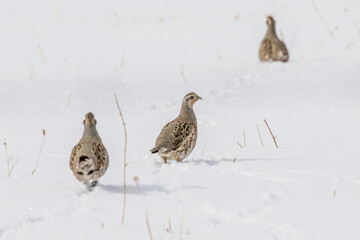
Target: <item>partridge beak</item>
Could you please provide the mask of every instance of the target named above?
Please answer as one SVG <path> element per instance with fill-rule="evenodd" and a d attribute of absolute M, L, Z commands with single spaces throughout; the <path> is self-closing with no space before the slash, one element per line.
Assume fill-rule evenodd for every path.
<path fill-rule="evenodd" d="M 198 96 L 197 97 L 198 99 L 196 100 L 202 100 L 202 97 Z"/>

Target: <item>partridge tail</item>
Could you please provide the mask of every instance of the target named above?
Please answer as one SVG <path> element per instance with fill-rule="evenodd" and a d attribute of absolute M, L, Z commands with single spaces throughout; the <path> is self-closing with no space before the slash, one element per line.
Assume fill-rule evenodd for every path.
<path fill-rule="evenodd" d="M 149 151 L 153 154 L 158 152 L 159 150 L 155 147 Z"/>

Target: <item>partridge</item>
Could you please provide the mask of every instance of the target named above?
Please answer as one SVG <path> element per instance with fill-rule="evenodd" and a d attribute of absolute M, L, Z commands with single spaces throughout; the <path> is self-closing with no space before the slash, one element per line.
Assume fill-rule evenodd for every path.
<path fill-rule="evenodd" d="M 168 123 L 164 126 L 156 140 L 156 143 L 154 148 L 150 150 L 152 154 L 153 153 L 158 153 L 165 163 L 169 160 L 175 160 L 179 162 L 186 158 L 193 150 L 196 144 L 197 136 L 197 122 L 195 114 L 193 108 L 195 102 L 201 99 L 196 93 L 188 93 L 183 99 L 180 113 L 177 118 L 172 121 Z"/>
<path fill-rule="evenodd" d="M 288 51 L 285 45 L 277 36 L 275 30 L 275 23 L 274 19 L 270 16 L 268 16 L 266 21 L 267 27 L 267 32 L 264 38 L 261 43 L 259 51 L 259 58 L 261 62 L 267 62 L 278 61 L 287 62 L 289 58 L 289 56 Z"/>
<path fill-rule="evenodd" d="M 89 190 L 92 190 L 96 185 L 99 178 L 104 175 L 108 167 L 109 163 L 109 158 L 108 153 L 101 140 L 96 128 L 97 121 L 95 119 L 93 114 L 91 112 L 87 113 L 83 122 L 84 126 L 84 129 L 82 137 L 79 142 L 72 150 L 70 160 L 70 168 L 77 179 L 82 182 L 88 186 Z"/>

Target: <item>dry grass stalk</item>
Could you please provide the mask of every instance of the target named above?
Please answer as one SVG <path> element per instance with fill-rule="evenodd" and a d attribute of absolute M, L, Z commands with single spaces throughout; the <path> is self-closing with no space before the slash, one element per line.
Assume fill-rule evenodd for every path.
<path fill-rule="evenodd" d="M 233 162 L 234 164 L 237 160 L 237 158 L 234 158 Z"/>
<path fill-rule="evenodd" d="M 262 146 L 263 148 L 264 146 L 260 132 L 258 124 L 256 124 L 258 133 Z"/>
<path fill-rule="evenodd" d="M 334 190 L 333 196 L 335 199 L 336 194 L 336 190 Z"/>
<path fill-rule="evenodd" d="M 46 58 L 44 54 L 40 45 L 41 44 L 37 44 L 37 47 L 41 56 L 44 63 L 46 62 Z"/>
<path fill-rule="evenodd" d="M 114 15 L 116 17 L 117 23 L 117 28 L 120 28 L 121 26 L 120 18 L 117 12 L 113 9 L 111 9 L 111 11 Z"/>
<path fill-rule="evenodd" d="M 168 232 L 172 232 L 171 219 L 169 219 L 168 222 L 168 226 L 165 230 Z"/>
<path fill-rule="evenodd" d="M 181 75 L 185 83 L 188 83 L 186 78 L 184 74 L 184 66 L 182 63 L 181 68 Z"/>
<path fill-rule="evenodd" d="M 281 29 L 279 30 L 280 36 L 280 40 L 283 41 L 284 41 L 284 36 L 282 30 Z"/>
<path fill-rule="evenodd" d="M 335 37 L 334 36 L 332 32 L 328 26 L 326 22 L 322 16 L 321 15 L 318 8 L 317 7 L 314 0 L 310 0 L 316 13 L 320 19 L 327 30 L 331 38 Z"/>
<path fill-rule="evenodd" d="M 34 170 L 32 172 L 31 176 L 33 176 L 37 169 L 39 165 L 39 162 L 40 158 L 44 143 L 45 136 L 46 134 L 45 129 L 43 129 L 42 132 L 43 137 L 41 146 L 38 157 Z"/>
<path fill-rule="evenodd" d="M 202 156 L 204 156 L 204 151 L 206 146 L 206 142 L 205 142 L 203 147 L 202 150 Z"/>
<path fill-rule="evenodd" d="M 185 212 L 183 207 L 182 212 L 182 216 L 180 228 L 179 235 L 179 240 L 182 240 L 183 238 L 183 234 L 184 222 L 184 218 Z"/>
<path fill-rule="evenodd" d="M 10 157 L 10 158 L 8 157 L 7 144 L 6 139 L 4 139 L 4 143 L 6 156 L 7 163 L 8 177 L 10 177 L 13 170 L 17 163 L 19 159 L 13 160 L 14 159 Z"/>
<path fill-rule="evenodd" d="M 142 192 L 140 186 L 140 184 L 138 182 L 139 178 L 136 176 L 132 179 L 135 181 L 136 187 L 137 189 L 142 202 L 145 214 L 145 218 L 148 232 L 150 240 L 152 240 L 153 239 L 149 221 L 148 214 L 144 200 L 142 196 Z"/>
<path fill-rule="evenodd" d="M 290 46 L 290 51 L 291 53 L 296 39 L 296 38 L 299 27 L 298 29 L 298 24 L 296 27 L 296 30 L 291 43 Z"/>
<path fill-rule="evenodd" d="M 276 136 L 274 136 L 266 120 L 264 118 L 264 121 L 272 137 L 276 147 L 277 149 L 278 147 L 276 140 Z"/>
<path fill-rule="evenodd" d="M 34 66 L 31 60 L 30 73 L 30 77 L 29 75 L 30 79 L 31 81 L 33 77 L 34 68 Z"/>
<path fill-rule="evenodd" d="M 242 148 L 245 148 L 240 144 L 237 140 L 237 144 Z"/>
<path fill-rule="evenodd" d="M 72 94 L 72 92 L 69 92 L 68 101 L 67 102 L 67 106 L 69 106 L 71 100 Z"/>
<path fill-rule="evenodd" d="M 124 163 L 123 176 L 124 194 L 123 210 L 122 221 L 122 225 L 124 225 L 125 214 L 126 200 L 126 168 L 127 164 L 126 159 L 127 141 L 127 135 L 126 124 L 121 110 L 118 101 L 116 94 L 114 94 L 115 99 L 118 110 L 123 124 L 125 141 L 124 148 Z"/>
<path fill-rule="evenodd" d="M 121 62 L 121 68 L 124 68 L 125 62 L 125 56 L 123 52 Z"/>
<path fill-rule="evenodd" d="M 216 49 L 217 53 L 217 57 L 220 62 L 222 59 L 219 49 L 218 48 Z"/>
<path fill-rule="evenodd" d="M 245 149 L 247 147 L 246 142 L 246 138 L 245 131 L 243 128 L 243 132 L 244 144 Z"/>
<path fill-rule="evenodd" d="M 346 7 L 344 10 L 345 14 L 352 22 L 355 27 L 358 31 L 359 35 L 360 33 L 360 28 L 356 21 L 348 14 L 348 10 Z"/>
<path fill-rule="evenodd" d="M 354 43 L 355 42 L 351 42 L 345 46 L 345 50 L 349 49 Z"/>

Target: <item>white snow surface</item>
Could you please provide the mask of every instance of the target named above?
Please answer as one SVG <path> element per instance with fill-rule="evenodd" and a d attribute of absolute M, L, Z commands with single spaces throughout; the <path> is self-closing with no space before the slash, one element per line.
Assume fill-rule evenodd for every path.
<path fill-rule="evenodd" d="M 0 114 L 0 239 L 149 239 L 142 197 L 146 207 L 152 234 L 154 239 L 331 240 L 360 240 L 360 2 L 356 0 L 333 1 L 314 0 L 329 32 L 309 1 L 281 0 L 236 1 L 167 1 L 125 0 L 109 1 L 20 1 L 0 1 Z M 189 92 L 195 92 L 203 98 L 194 107 L 198 122 L 198 141 L 193 153 L 181 163 L 162 164 L 159 157 L 149 153 L 163 125 L 178 116 L 183 96 Z M 89 110 L 96 115 L 98 131 L 110 155 L 110 167 L 94 191 L 88 192 L 83 184 L 77 181 L 69 169 L 70 152 L 81 136 L 83 129 L 82 120 Z M 266 30 L 265 19 L 268 14 L 273 15 L 277 23 L 277 34 L 286 41 L 290 54 L 290 62 L 260 64 L 258 58 L 258 48 Z M 128 130 L 127 167 L 127 194 L 125 222 L 122 226 L 124 131 L 114 99 L 114 92 L 118 97 Z M 9 178 L 7 172 L 7 159 L 2 139 L 6 139 L 8 157 L 18 162 Z M 38 170 L 31 176 L 38 157 L 42 140 L 42 129 L 47 130 Z M 268 121 L 279 146 L 277 150 L 263 119 Z M 133 176 L 138 176 L 142 194 L 137 191 Z M 256 125 L 258 124 L 264 144 L 260 143 Z M 246 148 L 240 148 L 237 142 L 244 146 L 243 129 L 246 135 Z"/>

